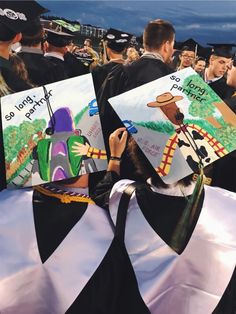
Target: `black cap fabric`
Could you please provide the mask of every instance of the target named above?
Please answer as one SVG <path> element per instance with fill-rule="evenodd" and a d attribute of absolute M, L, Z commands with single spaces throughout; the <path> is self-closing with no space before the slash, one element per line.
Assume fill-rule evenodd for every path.
<path fill-rule="evenodd" d="M 56 47 L 64 47 L 70 44 L 72 40 L 74 37 L 73 35 L 63 32 L 49 29 L 45 29 L 47 32 L 47 42 L 52 45 Z"/>
<path fill-rule="evenodd" d="M 193 39 L 191 38 L 189 38 L 189 39 L 182 42 L 175 42 L 174 47 L 175 49 L 185 51 L 183 50 L 193 51 L 201 49 L 203 47 L 200 44 Z"/>
<path fill-rule="evenodd" d="M 120 52 L 124 50 L 125 48 L 129 43 L 133 35 L 128 33 L 124 32 L 111 28 L 110 28 L 105 35 L 103 39 L 107 41 L 107 46 L 111 49 L 115 51 Z"/>
<path fill-rule="evenodd" d="M 220 56 L 218 57 L 232 58 L 233 53 L 232 52 L 232 48 L 236 46 L 235 44 L 231 44 L 217 43 L 208 43 L 206 44 L 213 47 L 212 50 L 211 55 Z"/>
<path fill-rule="evenodd" d="M 26 1 L 0 1 L 0 40 L 5 41 L 10 40 L 18 33 L 22 32 L 26 28 L 27 28 L 30 22 L 38 17 L 42 13 L 48 12 L 48 10 L 43 7 L 33 0 Z"/>

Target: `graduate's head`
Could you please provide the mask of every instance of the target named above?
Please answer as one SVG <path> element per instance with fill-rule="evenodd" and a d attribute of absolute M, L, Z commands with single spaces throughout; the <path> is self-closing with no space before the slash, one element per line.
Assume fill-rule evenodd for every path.
<path fill-rule="evenodd" d="M 156 51 L 160 53 L 165 61 L 169 61 L 173 54 L 173 50 L 175 37 L 175 30 L 172 24 L 167 21 L 159 19 L 152 21 L 149 22 L 144 31 L 143 36 L 143 44 L 146 51 Z"/>
<path fill-rule="evenodd" d="M 226 72 L 232 58 L 232 47 L 236 45 L 230 44 L 210 44 L 209 42 L 209 45 L 213 46 L 213 47 L 209 61 L 209 70 L 214 77 L 219 77 L 223 76 Z"/>
<path fill-rule="evenodd" d="M 0 1 L 0 42 L 9 42 L 14 43 L 20 40 L 22 31 L 28 27 L 29 23 L 35 19 L 41 14 L 47 12 L 48 10 L 44 8 L 35 1 L 34 0 L 24 1 Z"/>
<path fill-rule="evenodd" d="M 122 54 L 123 52 L 128 46 L 133 35 L 126 32 L 110 28 L 105 35 L 103 39 L 105 40 L 107 48 L 108 56 L 110 52 L 111 53 Z"/>

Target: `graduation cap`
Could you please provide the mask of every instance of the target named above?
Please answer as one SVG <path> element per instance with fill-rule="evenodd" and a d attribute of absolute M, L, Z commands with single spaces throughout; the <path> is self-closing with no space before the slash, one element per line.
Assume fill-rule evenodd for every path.
<path fill-rule="evenodd" d="M 111 28 L 110 28 L 105 35 L 103 39 L 107 41 L 107 46 L 111 49 L 115 51 L 119 52 L 123 51 L 128 44 L 133 36 L 133 35 L 128 33 Z"/>
<path fill-rule="evenodd" d="M 232 48 L 235 47 L 236 47 L 236 44 L 232 44 L 216 43 L 208 43 L 206 44 L 213 47 L 212 50 L 211 55 L 220 56 L 218 57 L 232 58 L 233 53 L 232 52 Z"/>
<path fill-rule="evenodd" d="M 174 48 L 178 50 L 185 51 L 192 51 L 196 53 L 196 55 L 198 55 L 198 51 L 203 48 L 200 44 L 193 39 L 191 38 L 188 39 L 182 42 L 175 42 Z"/>
<path fill-rule="evenodd" d="M 74 37 L 73 35 L 60 31 L 48 29 L 44 29 L 47 31 L 47 42 L 52 45 L 56 47 L 64 47 L 70 44 L 72 40 Z"/>
<path fill-rule="evenodd" d="M 0 40 L 5 41 L 11 40 L 16 34 L 21 32 L 28 27 L 29 23 L 35 19 L 43 13 L 48 12 L 48 10 L 43 7 L 33 0 L 27 1 L 0 1 Z"/>

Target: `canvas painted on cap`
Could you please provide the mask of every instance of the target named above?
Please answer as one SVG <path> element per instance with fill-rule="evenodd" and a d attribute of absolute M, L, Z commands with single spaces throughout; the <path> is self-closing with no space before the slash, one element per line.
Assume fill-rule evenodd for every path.
<path fill-rule="evenodd" d="M 202 79 L 193 69 L 190 67 L 164 77 L 141 86 L 125 93 L 109 99 L 109 101 L 123 122 L 127 129 L 132 135 L 142 150 L 165 183 L 170 184 L 175 182 L 198 170 L 200 165 L 205 166 L 226 155 L 230 152 L 236 149 L 236 116 L 219 97 Z"/>
<path fill-rule="evenodd" d="M 6 173 L 8 187 L 17 187 L 37 185 L 47 182 L 56 181 L 106 169 L 107 165 L 106 155 L 97 105 L 91 73 L 77 77 L 57 82 L 25 91 L 5 96 L 1 100 L 1 105 Z"/>

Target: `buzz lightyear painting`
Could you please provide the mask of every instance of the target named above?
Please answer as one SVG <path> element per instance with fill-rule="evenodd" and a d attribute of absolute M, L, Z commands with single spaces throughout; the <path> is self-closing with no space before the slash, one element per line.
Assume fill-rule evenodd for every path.
<path fill-rule="evenodd" d="M 62 180 L 88 173 L 104 170 L 107 168 L 107 161 L 100 120 L 91 74 L 87 74 L 81 76 L 57 82 L 25 91 L 5 96 L 1 100 L 2 122 L 3 127 L 4 147 L 6 170 L 6 176 L 8 187 L 23 187 L 41 184 L 43 183 Z M 93 114 L 91 114 L 91 106 L 93 110 Z"/>
<path fill-rule="evenodd" d="M 53 114 L 53 118 L 49 121 L 49 125 L 46 131 L 47 136 L 43 139 L 39 140 L 33 151 L 33 156 L 35 160 L 33 168 L 33 174 L 38 173 L 43 181 L 57 181 L 80 175 L 86 173 L 94 172 L 98 171 L 93 158 L 103 159 L 107 159 L 105 150 L 97 150 L 96 154 L 93 152 L 88 139 L 83 135 L 81 129 L 75 129 L 72 115 L 70 109 L 65 107 L 59 109 Z M 86 152 L 79 149 L 80 144 L 88 148 Z M 55 126 L 53 123 L 54 120 Z"/>

